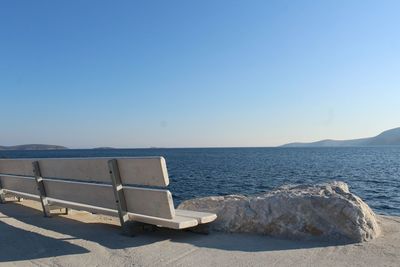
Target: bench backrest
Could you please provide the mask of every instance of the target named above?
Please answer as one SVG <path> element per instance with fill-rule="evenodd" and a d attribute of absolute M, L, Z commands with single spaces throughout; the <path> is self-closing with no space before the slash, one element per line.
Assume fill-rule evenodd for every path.
<path fill-rule="evenodd" d="M 175 212 L 171 193 L 165 189 L 144 188 L 145 186 L 156 187 L 166 187 L 169 183 L 169 179 L 165 161 L 163 157 L 149 157 L 145 158 L 83 158 L 60 159 L 0 159 L 0 182 L 2 188 L 11 192 L 29 194 L 39 196 L 32 163 L 38 161 L 46 192 L 48 198 L 115 210 L 116 204 L 108 164 L 109 160 L 116 159 L 123 186 L 128 212 L 167 219 L 175 218 Z"/>

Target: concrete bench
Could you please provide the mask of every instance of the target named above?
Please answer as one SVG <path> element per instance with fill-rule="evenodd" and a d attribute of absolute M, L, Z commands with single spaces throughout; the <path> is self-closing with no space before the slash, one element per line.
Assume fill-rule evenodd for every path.
<path fill-rule="evenodd" d="M 170 184 L 165 159 L 161 157 L 148 157 L 144 158 L 82 158 L 60 159 L 0 159 L 0 201 L 5 203 L 5 194 L 11 194 L 17 197 L 40 200 L 42 204 L 44 215 L 51 216 L 52 207 L 61 207 L 87 211 L 107 215 L 118 215 L 123 228 L 131 221 L 175 229 L 184 229 L 211 222 L 216 219 L 216 214 L 175 209 L 171 193 L 165 188 Z"/>

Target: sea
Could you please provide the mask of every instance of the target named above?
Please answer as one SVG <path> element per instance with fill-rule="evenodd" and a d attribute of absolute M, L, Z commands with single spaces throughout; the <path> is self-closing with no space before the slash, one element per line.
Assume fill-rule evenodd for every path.
<path fill-rule="evenodd" d="M 359 196 L 371 206 L 376 213 L 388 215 L 400 215 L 400 146 L 394 147 L 365 147 L 311 148 L 192 148 L 170 149 L 87 149 L 54 150 L 42 151 L 0 151 L 0 158 L 64 158 L 87 157 L 125 157 L 162 156 L 166 158 L 170 179 L 169 189 L 173 193 L 175 206 L 186 199 L 214 195 L 241 194 L 248 195 L 262 193 L 283 185 L 294 184 L 312 184 L 333 181 L 344 181 L 350 186 L 350 190 Z"/>

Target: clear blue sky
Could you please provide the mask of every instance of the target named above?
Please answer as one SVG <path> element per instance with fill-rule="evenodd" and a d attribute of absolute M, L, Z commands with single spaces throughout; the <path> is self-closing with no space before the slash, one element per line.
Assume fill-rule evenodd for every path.
<path fill-rule="evenodd" d="M 59 144 L 75 148 L 103 146 L 132 147 L 272 146 L 294 141 L 309 141 L 328 138 L 343 139 L 375 135 L 384 130 L 400 126 L 400 1 L 333 0 L 329 1 L 185 1 L 38 1 L 2 0 L 0 4 L 0 78 L 1 106 L 0 145 L 35 143 Z"/>

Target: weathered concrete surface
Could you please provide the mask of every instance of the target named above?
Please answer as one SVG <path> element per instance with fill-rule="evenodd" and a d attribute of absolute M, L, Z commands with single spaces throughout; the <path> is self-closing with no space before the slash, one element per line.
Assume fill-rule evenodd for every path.
<path fill-rule="evenodd" d="M 199 267 L 266 266 L 280 267 L 293 266 L 300 267 L 319 266 L 328 267 L 347 266 L 364 267 L 389 266 L 398 267 L 400 260 L 400 217 L 390 216 L 377 216 L 383 233 L 380 237 L 369 242 L 349 244 L 338 242 L 314 241 L 284 240 L 261 235 L 213 233 L 208 235 L 199 235 L 186 231 L 170 230 L 162 227 L 153 232 L 146 232 L 133 237 L 121 236 L 118 217 L 112 217 L 71 210 L 69 215 L 56 216 L 50 219 L 43 216 L 40 202 L 28 200 L 0 205 L 0 267 L 43 266 L 150 266 L 158 267 L 165 266 Z"/>
<path fill-rule="evenodd" d="M 189 200 L 182 203 L 178 208 L 191 210 L 213 212 L 218 215 L 217 220 L 210 225 L 211 230 L 226 232 L 256 233 L 291 239 L 308 239 L 347 240 L 353 242 L 361 242 L 376 238 L 381 232 L 374 213 L 365 202 L 350 192 L 346 183 L 340 182 L 332 182 L 332 183 L 309 186 L 285 186 L 263 194 L 254 196 L 233 195 L 225 196 L 215 196 Z"/>

